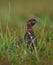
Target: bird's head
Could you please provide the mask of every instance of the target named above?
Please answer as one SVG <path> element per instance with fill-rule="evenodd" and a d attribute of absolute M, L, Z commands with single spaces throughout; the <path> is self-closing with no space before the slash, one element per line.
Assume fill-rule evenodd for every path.
<path fill-rule="evenodd" d="M 37 22 L 37 20 L 33 18 L 29 20 L 28 19 L 27 26 L 28 27 L 33 27 Z"/>

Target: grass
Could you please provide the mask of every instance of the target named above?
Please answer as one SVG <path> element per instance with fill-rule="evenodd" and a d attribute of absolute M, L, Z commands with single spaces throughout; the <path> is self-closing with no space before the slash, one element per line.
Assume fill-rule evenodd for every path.
<path fill-rule="evenodd" d="M 18 46 L 19 45 L 16 46 L 15 43 L 21 36 L 22 38 L 25 32 L 25 26 L 24 28 L 25 24 L 23 24 L 25 22 L 18 23 L 20 22 L 16 22 L 15 24 L 10 24 L 13 22 L 8 22 L 8 25 L 6 22 L 6 25 L 3 21 L 3 24 L 0 20 L 0 65 L 3 65 L 5 63 L 6 64 L 7 63 L 9 65 L 9 63 L 12 65 L 23 65 L 21 64 L 26 65 L 36 65 L 34 64 L 39 65 L 43 65 L 41 64 L 48 65 L 52 65 L 53 63 L 53 28 L 52 30 L 53 27 L 49 25 L 51 25 L 51 22 L 49 18 L 42 16 L 44 17 L 38 18 L 39 22 L 35 25 L 37 26 L 33 26 L 35 27 L 33 28 L 36 36 L 37 36 L 38 42 L 37 46 L 33 52 L 31 54 L 28 48 L 27 50 L 27 48 L 25 42 L 24 42 Z M 24 18 L 20 17 L 20 20 L 22 21 L 26 20 L 24 21 L 27 21 L 27 17 L 22 17 Z M 9 50 L 9 48 L 13 45 L 11 44 L 15 45 L 12 49 Z M 22 28 L 21 24 L 22 23 L 23 27 Z M 2 60 L 4 59 L 7 61 Z M 15 26 L 16 25 L 16 28 Z"/>

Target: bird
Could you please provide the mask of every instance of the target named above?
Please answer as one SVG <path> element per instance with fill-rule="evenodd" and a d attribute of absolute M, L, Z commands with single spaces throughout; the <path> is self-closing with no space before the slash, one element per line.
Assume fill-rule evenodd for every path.
<path fill-rule="evenodd" d="M 33 18 L 29 19 L 26 25 L 26 30 L 24 35 L 22 39 L 22 37 L 18 40 L 15 42 L 15 46 L 13 42 L 10 48 L 10 51 L 12 48 L 12 51 L 14 47 L 23 43 L 24 41 L 26 43 L 27 47 L 28 48 L 32 51 L 33 51 L 35 46 L 37 46 L 37 38 L 34 33 L 33 28 L 33 27 L 37 22 L 37 20 Z"/>
<path fill-rule="evenodd" d="M 33 28 L 33 27 L 37 22 L 37 20 L 33 18 L 29 20 L 28 20 L 27 24 L 27 28 L 24 36 L 24 40 L 25 40 L 28 48 L 30 48 L 31 52 L 37 44 L 37 38 L 34 33 Z"/>

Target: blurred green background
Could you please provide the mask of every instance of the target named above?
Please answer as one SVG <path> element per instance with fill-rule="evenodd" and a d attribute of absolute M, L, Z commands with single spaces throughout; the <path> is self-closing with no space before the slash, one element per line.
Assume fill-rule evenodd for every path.
<path fill-rule="evenodd" d="M 34 15 L 36 16 L 37 15 L 42 14 L 46 16 L 48 16 L 53 19 L 53 0 L 0 0 L 0 18 L 1 18 L 5 20 L 7 17 L 9 13 L 10 10 L 10 14 L 11 18 L 12 19 L 14 20 L 20 16 L 26 16 L 30 17 Z"/>

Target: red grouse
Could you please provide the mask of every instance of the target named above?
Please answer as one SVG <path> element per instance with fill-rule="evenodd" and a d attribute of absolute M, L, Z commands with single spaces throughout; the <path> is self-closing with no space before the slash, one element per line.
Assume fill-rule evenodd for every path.
<path fill-rule="evenodd" d="M 37 40 L 36 36 L 35 36 L 32 28 L 37 22 L 37 20 L 35 19 L 30 19 L 27 23 L 27 28 L 24 38 L 25 42 L 26 40 L 27 47 L 31 49 L 32 50 L 33 50 L 35 45 L 37 45 Z"/>
<path fill-rule="evenodd" d="M 27 29 L 24 36 L 24 41 L 26 41 L 26 44 L 28 48 L 32 51 L 37 44 L 37 40 L 36 36 L 35 36 L 32 28 L 37 22 L 37 20 L 32 18 L 33 19 L 30 19 L 27 23 Z M 19 45 L 20 44 L 23 42 L 23 38 L 21 37 L 15 44 L 14 46 L 14 43 L 12 43 L 11 48 L 10 46 L 9 51 L 13 50 L 15 46 Z"/>

